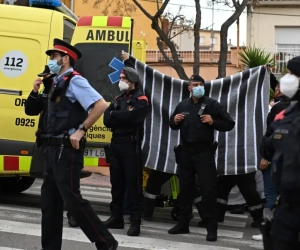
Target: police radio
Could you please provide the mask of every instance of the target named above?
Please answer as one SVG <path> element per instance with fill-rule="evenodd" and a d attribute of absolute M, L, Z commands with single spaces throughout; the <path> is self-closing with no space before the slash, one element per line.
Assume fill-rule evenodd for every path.
<path fill-rule="evenodd" d="M 198 115 L 201 116 L 202 116 L 205 109 L 206 105 L 204 102 L 201 106 L 201 107 L 198 112 Z"/>

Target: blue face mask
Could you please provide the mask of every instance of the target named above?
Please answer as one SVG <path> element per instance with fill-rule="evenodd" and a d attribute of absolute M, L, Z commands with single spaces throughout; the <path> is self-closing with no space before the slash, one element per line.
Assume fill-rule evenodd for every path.
<path fill-rule="evenodd" d="M 57 62 L 57 60 L 49 60 L 48 62 L 48 66 L 51 72 L 55 73 L 53 74 L 58 74 L 61 69 L 62 65 L 58 65 Z"/>
<path fill-rule="evenodd" d="M 192 90 L 193 96 L 197 98 L 202 98 L 200 97 L 204 96 L 205 92 L 204 86 L 196 86 L 198 87 L 194 87 Z"/>

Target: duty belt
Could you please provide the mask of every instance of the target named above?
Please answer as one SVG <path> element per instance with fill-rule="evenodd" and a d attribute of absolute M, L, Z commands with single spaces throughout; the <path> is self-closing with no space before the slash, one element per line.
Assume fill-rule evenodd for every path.
<path fill-rule="evenodd" d="M 43 140 L 43 144 L 46 145 L 51 146 L 60 145 L 64 145 L 66 147 L 71 147 L 72 145 L 68 136 L 67 138 L 64 137 L 59 138 L 57 137 L 44 137 Z"/>
<path fill-rule="evenodd" d="M 192 151 L 198 152 L 200 151 L 211 150 L 212 148 L 212 144 L 203 144 L 195 142 L 187 142 L 182 144 L 182 148 L 187 150 Z"/>
<path fill-rule="evenodd" d="M 134 142 L 136 141 L 136 137 L 134 136 L 128 136 L 124 137 L 118 137 L 114 138 L 114 136 L 111 140 L 111 143 L 123 143 L 130 142 Z"/>

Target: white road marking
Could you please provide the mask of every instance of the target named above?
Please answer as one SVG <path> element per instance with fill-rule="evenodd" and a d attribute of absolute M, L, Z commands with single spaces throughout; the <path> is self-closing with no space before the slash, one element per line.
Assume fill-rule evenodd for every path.
<path fill-rule="evenodd" d="M 0 250 L 23 250 L 25 249 L 21 249 L 6 247 L 0 247 Z"/>
<path fill-rule="evenodd" d="M 119 247 L 124 247 L 140 249 L 149 250 L 180 250 L 184 249 L 195 250 L 240 250 L 236 248 L 221 247 L 199 244 L 193 244 L 189 243 L 179 242 L 168 240 L 163 240 L 154 238 L 144 237 L 129 237 L 124 235 L 114 234 L 114 236 L 119 243 Z M 6 232 L 16 234 L 35 236 L 40 236 L 41 230 L 40 225 L 34 224 L 3 220 L 0 220 L 0 232 Z M 63 228 L 63 239 L 68 240 L 80 242 L 90 242 L 81 230 L 70 228 Z M 2 250 L 9 250 L 10 248 L 4 249 Z"/>

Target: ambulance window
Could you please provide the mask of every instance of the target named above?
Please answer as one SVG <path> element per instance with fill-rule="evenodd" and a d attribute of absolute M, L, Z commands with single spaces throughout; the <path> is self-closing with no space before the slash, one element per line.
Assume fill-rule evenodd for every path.
<path fill-rule="evenodd" d="M 121 50 L 128 51 L 128 45 L 122 44 L 116 44 L 94 43 L 81 43 L 74 46 L 83 54 L 82 58 L 77 61 L 75 65 L 75 70 L 82 74 L 97 91 L 103 96 L 106 101 L 112 100 L 110 94 L 114 96 L 119 94 L 118 82 L 112 84 L 108 76 L 111 73 L 115 72 L 115 70 L 108 66 L 114 57 L 121 59 Z"/>
<path fill-rule="evenodd" d="M 64 19 L 64 23 L 63 38 L 64 41 L 70 44 L 71 42 L 75 27 L 75 24 L 74 24 L 68 20 Z"/>

